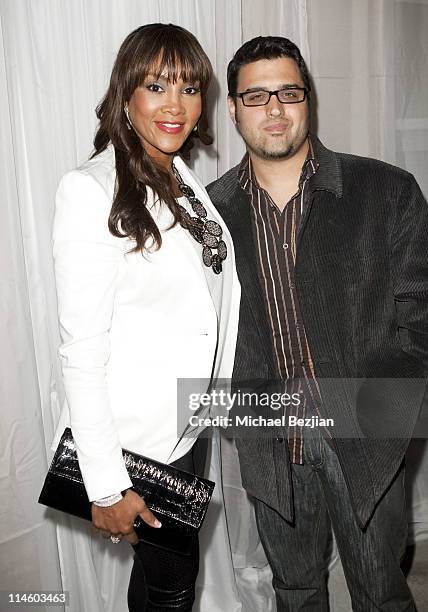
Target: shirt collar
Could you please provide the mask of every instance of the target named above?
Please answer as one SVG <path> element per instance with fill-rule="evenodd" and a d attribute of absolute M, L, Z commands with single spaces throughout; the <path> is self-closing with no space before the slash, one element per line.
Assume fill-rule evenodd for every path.
<path fill-rule="evenodd" d="M 308 144 L 309 146 L 307 155 L 305 161 L 303 165 L 299 182 L 299 186 L 306 180 L 313 176 L 317 172 L 319 167 L 319 163 L 316 157 L 315 150 L 313 144 L 312 139 L 310 135 L 308 135 Z"/>
<path fill-rule="evenodd" d="M 239 166 L 238 173 L 238 181 L 243 190 L 247 193 L 251 193 L 253 182 L 253 171 L 251 161 L 247 150 Z"/>

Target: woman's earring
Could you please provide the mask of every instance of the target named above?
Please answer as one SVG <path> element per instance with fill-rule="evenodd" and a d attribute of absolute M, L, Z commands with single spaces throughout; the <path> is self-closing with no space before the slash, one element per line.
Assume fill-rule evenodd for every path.
<path fill-rule="evenodd" d="M 197 134 L 198 130 L 198 122 L 194 127 L 192 131 L 196 134 Z"/>
<path fill-rule="evenodd" d="M 124 108 L 124 112 L 126 116 L 127 121 L 126 124 L 128 130 L 131 130 L 132 128 L 131 122 L 129 117 L 129 113 L 128 106 L 125 106 Z"/>

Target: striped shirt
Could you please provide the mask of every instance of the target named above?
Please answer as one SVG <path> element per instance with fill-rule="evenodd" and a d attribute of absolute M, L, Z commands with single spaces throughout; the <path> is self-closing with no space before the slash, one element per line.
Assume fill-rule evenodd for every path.
<path fill-rule="evenodd" d="M 279 210 L 267 191 L 259 186 L 248 153 L 244 157 L 240 165 L 238 176 L 240 185 L 250 197 L 252 223 L 257 253 L 258 272 L 268 316 L 269 327 L 271 331 L 276 364 L 280 378 L 284 383 L 284 391 L 290 395 L 299 392 L 300 402 L 297 406 L 291 402 L 287 408 L 287 415 L 303 419 L 308 409 L 308 399 L 312 408 L 320 405 L 320 396 L 297 296 L 294 279 L 297 235 L 300 223 L 308 208 L 311 196 L 310 179 L 317 171 L 319 166 L 315 158 L 313 145 L 309 137 L 309 149 L 307 157 L 303 165 L 297 192 L 287 203 L 283 211 Z M 289 427 L 287 433 L 291 462 L 303 464 L 303 427 Z"/>

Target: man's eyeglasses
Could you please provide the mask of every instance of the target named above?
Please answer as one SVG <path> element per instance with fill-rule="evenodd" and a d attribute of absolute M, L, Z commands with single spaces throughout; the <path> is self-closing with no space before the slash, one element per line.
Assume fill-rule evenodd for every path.
<path fill-rule="evenodd" d="M 309 91 L 309 89 L 301 87 L 288 87 L 273 91 L 262 90 L 264 89 L 243 92 L 234 94 L 237 97 L 241 98 L 244 106 L 262 106 L 268 104 L 272 95 L 275 95 L 280 103 L 285 104 L 291 104 L 300 103 L 304 101 Z"/>

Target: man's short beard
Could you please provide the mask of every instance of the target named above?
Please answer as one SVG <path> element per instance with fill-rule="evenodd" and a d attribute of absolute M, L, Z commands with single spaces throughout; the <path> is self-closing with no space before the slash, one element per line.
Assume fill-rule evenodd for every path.
<path fill-rule="evenodd" d="M 247 145 L 247 148 L 255 154 L 260 158 L 266 160 L 281 160 L 286 159 L 293 156 L 296 152 L 294 145 L 290 144 L 285 150 L 275 151 L 270 152 L 260 148 L 254 148 Z"/>
<path fill-rule="evenodd" d="M 240 123 L 238 115 L 235 109 L 235 125 L 238 132 L 245 142 L 247 149 L 262 159 L 269 161 L 277 161 L 287 159 L 294 156 L 301 147 L 297 147 L 295 142 L 290 143 L 285 149 L 271 152 L 264 149 L 251 146 L 249 144 L 245 139 L 240 128 Z M 301 146 L 305 143 L 309 133 L 309 123 L 306 129 L 305 137 L 302 139 Z"/>

